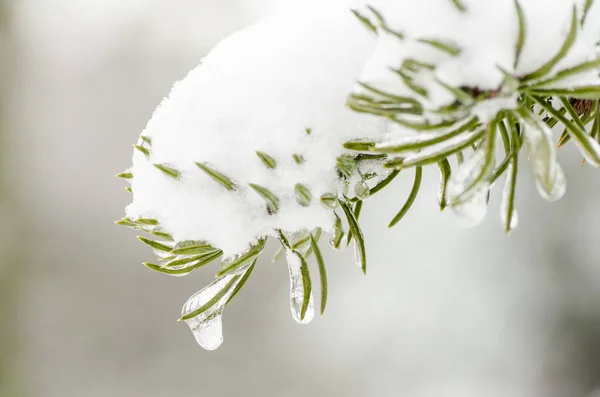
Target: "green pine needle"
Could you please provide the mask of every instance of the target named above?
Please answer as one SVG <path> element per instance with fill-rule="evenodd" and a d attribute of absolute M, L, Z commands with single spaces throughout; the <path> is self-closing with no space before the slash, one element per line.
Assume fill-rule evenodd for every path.
<path fill-rule="evenodd" d="M 304 185 L 300 184 L 296 184 L 295 187 L 295 195 L 297 203 L 302 206 L 309 206 L 312 200 L 312 195 L 309 189 Z"/>
<path fill-rule="evenodd" d="M 293 154 L 293 156 L 292 156 L 295 162 L 299 165 L 303 164 L 305 161 L 303 156 L 298 154 Z"/>
<path fill-rule="evenodd" d="M 254 184 L 249 184 L 249 186 L 261 196 L 267 202 L 267 206 L 269 213 L 274 214 L 278 212 L 279 208 L 279 199 L 268 189 L 258 185 Z"/>
<path fill-rule="evenodd" d="M 116 175 L 114 175 L 118 178 L 124 179 L 128 180 L 133 178 L 133 174 L 130 172 L 127 171 Z"/>
<path fill-rule="evenodd" d="M 144 154 L 147 157 L 151 156 L 150 155 L 150 153 L 148 149 L 140 145 L 134 145 L 133 147 L 137 150 Z"/>
<path fill-rule="evenodd" d="M 415 170 L 415 176 L 412 189 L 406 202 L 401 209 L 392 220 L 388 226 L 390 228 L 396 225 L 406 214 L 412 206 L 419 192 L 422 178 L 422 167 L 418 166 Z"/>
<path fill-rule="evenodd" d="M 153 240 L 148 239 L 142 236 L 137 236 L 138 239 L 145 244 L 157 251 L 166 252 L 171 252 L 172 248 L 171 246 L 164 244 L 158 242 Z"/>
<path fill-rule="evenodd" d="M 566 56 L 576 39 L 578 23 L 576 6 L 574 6 L 572 14 L 571 24 L 569 32 L 558 53 L 545 64 L 535 71 L 526 75 L 521 78 L 521 82 L 526 82 L 540 78 L 548 74 L 558 62 Z"/>
<path fill-rule="evenodd" d="M 454 5 L 455 5 L 458 10 L 462 12 L 466 12 L 467 10 L 467 8 L 463 5 L 461 0 L 451 0 Z"/>
<path fill-rule="evenodd" d="M 255 267 L 257 260 L 255 259 L 252 264 L 248 269 L 243 275 L 239 282 L 234 289 L 227 301 L 226 304 L 227 305 L 230 303 L 243 287 L 251 275 Z"/>
<path fill-rule="evenodd" d="M 267 168 L 272 169 L 276 168 L 277 163 L 275 159 L 263 152 L 257 151 L 256 152 L 256 153 L 259 158 Z"/>
<path fill-rule="evenodd" d="M 350 231 L 355 239 L 356 243 L 357 256 L 357 260 L 364 274 L 366 275 L 367 269 L 367 259 L 365 250 L 364 237 L 362 231 L 359 226 L 354 214 L 346 202 L 339 200 L 339 203 L 345 214 L 347 219 Z"/>
<path fill-rule="evenodd" d="M 208 165 L 197 162 L 195 164 L 210 177 L 215 181 L 227 189 L 232 191 L 236 189 L 236 185 L 233 183 L 231 179 L 219 172 L 209 167 Z"/>
<path fill-rule="evenodd" d="M 359 21 L 370 31 L 374 33 L 377 33 L 377 27 L 366 17 L 361 14 L 358 10 L 352 9 L 352 12 Z"/>
<path fill-rule="evenodd" d="M 439 199 L 439 203 L 440 211 L 443 211 L 447 205 L 446 194 L 448 182 L 452 172 L 452 169 L 450 163 L 446 158 L 438 163 L 440 174 L 440 184 Z"/>
<path fill-rule="evenodd" d="M 314 251 L 318 266 L 319 270 L 321 286 L 321 300 L 320 313 L 322 317 L 326 308 L 328 290 L 327 277 L 326 269 L 322 255 L 320 249 L 316 240 L 312 234 L 310 235 L 311 249 Z"/>
<path fill-rule="evenodd" d="M 153 164 L 153 166 L 162 172 L 167 176 L 174 179 L 179 179 L 181 175 L 180 171 L 179 171 L 164 164 Z"/>
<path fill-rule="evenodd" d="M 184 321 L 190 319 L 199 315 L 205 312 L 218 303 L 234 286 L 238 280 L 241 276 L 237 275 L 231 278 L 231 279 L 217 294 L 201 307 L 181 317 L 178 321 Z"/>

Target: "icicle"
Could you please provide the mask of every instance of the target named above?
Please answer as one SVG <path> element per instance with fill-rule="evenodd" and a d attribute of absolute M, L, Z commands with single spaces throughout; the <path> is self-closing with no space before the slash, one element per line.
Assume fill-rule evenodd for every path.
<path fill-rule="evenodd" d="M 456 206 L 466 201 L 479 192 L 483 190 L 488 191 L 490 187 L 489 178 L 494 168 L 494 152 L 488 152 L 485 147 L 481 147 L 466 161 L 459 166 L 451 176 L 448 183 L 447 194 L 448 200 L 451 206 Z M 490 155 L 492 157 L 490 162 Z"/>
<path fill-rule="evenodd" d="M 214 313 L 196 328 L 192 330 L 192 331 L 197 342 L 201 347 L 209 351 L 217 349 L 223 343 L 222 322 L 222 310 Z"/>
<path fill-rule="evenodd" d="M 299 254 L 291 250 L 287 250 L 286 254 L 289 271 L 290 281 L 290 303 L 292 315 L 297 322 L 301 324 L 306 324 L 310 322 L 314 315 L 314 301 L 312 293 L 309 288 L 308 294 L 305 293 L 305 286 L 308 278 L 309 287 L 310 285 L 310 279 L 308 275 L 308 269 Z M 308 295 L 308 305 L 302 318 L 302 310 L 305 303 L 305 296 Z"/>
<path fill-rule="evenodd" d="M 536 180 L 536 185 L 541 195 L 545 200 L 552 201 L 556 201 L 562 198 L 566 192 L 566 178 L 564 173 L 560 164 L 556 163 L 555 166 L 555 172 L 554 181 L 550 190 L 546 191 L 544 186 L 542 186 L 540 182 Z"/>
<path fill-rule="evenodd" d="M 459 218 L 464 225 L 469 227 L 478 225 L 485 217 L 487 210 L 487 197 L 489 192 L 489 188 L 483 188 L 474 193 L 466 200 L 458 204 L 452 206 L 452 210 Z"/>
<path fill-rule="evenodd" d="M 182 317 L 188 325 L 193 333 L 196 340 L 200 346 L 207 350 L 214 350 L 220 346 L 223 341 L 222 326 L 222 317 L 223 309 L 228 300 L 233 293 L 237 284 L 242 277 L 238 275 L 225 275 L 217 279 L 212 283 L 189 298 L 184 305 L 182 309 Z M 203 308 L 203 310 L 197 315 L 190 318 L 184 318 L 188 315 Z"/>
<path fill-rule="evenodd" d="M 363 200 L 367 199 L 370 195 L 370 189 L 365 180 L 360 180 L 354 187 L 354 191 L 355 195 L 358 199 Z"/>
<path fill-rule="evenodd" d="M 536 178 L 536 186 L 541 196 L 548 201 L 555 201 L 563 197 L 566 190 L 566 181 L 563 170 L 557 162 L 556 155 L 556 151 L 551 130 L 545 123 L 537 122 L 532 119 L 523 119 L 524 130 L 523 135 L 528 158 L 533 172 Z"/>
<path fill-rule="evenodd" d="M 329 242 L 330 246 L 335 250 L 340 251 L 343 249 L 341 244 L 344 234 L 343 228 L 341 220 L 338 215 L 334 212 L 335 221 L 333 229 L 330 233 L 330 237 Z"/>

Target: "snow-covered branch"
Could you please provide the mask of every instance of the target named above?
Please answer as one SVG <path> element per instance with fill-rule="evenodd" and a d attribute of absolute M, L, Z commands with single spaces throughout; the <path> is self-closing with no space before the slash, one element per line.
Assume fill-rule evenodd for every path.
<path fill-rule="evenodd" d="M 181 313 L 202 346 L 211 350 L 221 345 L 221 313 L 250 276 L 269 236 L 278 240 L 289 267 L 291 311 L 300 324 L 310 321 L 314 312 L 313 286 L 306 261 L 314 255 L 319 266 L 322 314 L 327 297 L 326 269 L 317 241 L 325 233 L 336 250 L 354 243 L 357 265 L 366 273 L 365 245 L 358 221 L 364 200 L 383 189 L 403 170 L 415 168 L 413 190 L 389 226 L 399 222 L 417 198 L 424 166 L 437 165 L 441 171 L 440 208 L 450 207 L 469 224 L 477 224 L 485 215 L 491 187 L 505 174 L 501 213 L 507 233 L 518 225 L 514 203 L 520 151 L 524 146 L 542 198 L 556 201 L 565 193 L 566 180 L 558 162 L 551 128 L 560 123 L 565 131 L 559 143 L 573 140 L 590 166 L 600 166 L 600 90 L 598 42 L 600 35 L 600 6 L 590 1 L 499 0 L 488 2 L 449 0 L 400 1 L 376 0 L 354 10 L 342 6 L 302 7 L 280 12 L 224 40 L 183 80 L 177 84 L 159 107 L 135 146 L 132 168 L 119 175 L 132 182 L 133 202 L 127 209 L 127 217 L 118 222 L 151 235 L 139 238 L 158 254 L 159 264 L 147 263 L 148 268 L 179 277 L 222 257 L 216 281 L 190 298 Z"/>

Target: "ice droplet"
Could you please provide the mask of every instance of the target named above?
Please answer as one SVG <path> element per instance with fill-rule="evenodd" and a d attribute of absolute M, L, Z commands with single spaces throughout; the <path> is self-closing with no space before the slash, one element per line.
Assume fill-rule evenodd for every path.
<path fill-rule="evenodd" d="M 363 200 L 367 199 L 370 195 L 370 189 L 366 182 L 364 180 L 360 180 L 354 187 L 354 191 L 355 195 L 358 199 Z"/>
<path fill-rule="evenodd" d="M 198 344 L 206 350 L 215 350 L 223 343 L 222 322 L 222 309 L 221 311 L 214 313 L 211 317 L 196 328 L 192 330 L 194 336 Z"/>
<path fill-rule="evenodd" d="M 546 189 L 548 188 L 538 180 L 536 180 L 536 186 L 540 194 L 545 200 L 550 201 L 556 201 L 562 198 L 566 192 L 567 183 L 566 182 L 566 178 L 561 166 L 557 163 L 555 164 L 554 179 L 549 190 Z"/>
<path fill-rule="evenodd" d="M 479 224 L 485 217 L 487 210 L 487 198 L 489 190 L 487 187 L 481 189 L 473 194 L 466 200 L 452 206 L 453 212 L 457 215 L 461 222 L 463 224 L 468 227 L 475 226 Z"/>
<path fill-rule="evenodd" d="M 465 201 L 469 201 L 470 198 L 482 190 L 489 191 L 490 184 L 489 182 L 490 176 L 494 169 L 495 161 L 494 153 L 488 153 L 485 147 L 479 147 L 473 154 L 473 155 L 459 166 L 456 171 L 452 173 L 448 183 L 447 194 L 450 205 L 456 206 Z M 493 157 L 488 162 L 490 155 Z"/>
<path fill-rule="evenodd" d="M 555 201 L 561 199 L 566 190 L 566 180 L 563 170 L 557 162 L 555 145 L 552 140 L 552 133 L 548 126 L 544 123 L 539 122 L 534 119 L 523 119 L 523 134 L 529 162 L 536 179 L 536 186 L 541 196 L 548 201 Z"/>
<path fill-rule="evenodd" d="M 237 275 L 225 275 L 220 277 L 204 288 L 193 295 L 187 300 L 182 309 L 182 317 L 202 307 L 215 298 L 222 294 L 215 303 L 200 314 L 185 321 L 193 333 L 196 340 L 200 346 L 207 350 L 213 350 L 219 347 L 223 341 L 222 326 L 222 317 L 223 309 L 227 301 L 232 294 L 241 276 Z"/>
<path fill-rule="evenodd" d="M 290 281 L 290 301 L 291 311 L 294 319 L 301 324 L 306 324 L 310 322 L 314 315 L 314 301 L 312 291 L 309 295 L 308 307 L 303 319 L 301 315 L 305 294 L 304 289 L 302 269 L 303 263 L 298 253 L 288 250 L 286 254 L 289 271 Z"/>
<path fill-rule="evenodd" d="M 329 245 L 335 250 L 339 251 L 343 249 L 342 246 L 343 232 L 341 220 L 334 211 L 335 221 L 333 229 L 330 234 Z"/>

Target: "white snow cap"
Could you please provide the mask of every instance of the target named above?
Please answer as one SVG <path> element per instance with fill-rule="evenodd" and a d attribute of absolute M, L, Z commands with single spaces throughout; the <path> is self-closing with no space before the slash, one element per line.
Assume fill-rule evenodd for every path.
<path fill-rule="evenodd" d="M 133 203 L 126 209 L 129 218 L 154 218 L 176 241 L 204 240 L 223 250 L 226 256 L 242 252 L 260 237 L 272 234 L 275 228 L 291 231 L 321 227 L 328 231 L 334 226 L 333 212 L 321 206 L 319 198 L 324 193 L 337 193 L 341 185 L 336 172 L 336 158 L 343 153 L 342 143 L 354 138 L 375 139 L 386 130 L 386 122 L 380 118 L 356 114 L 345 107 L 346 98 L 374 47 L 375 39 L 356 20 L 347 7 L 321 7 L 317 10 L 296 10 L 276 14 L 224 40 L 183 80 L 175 85 L 171 93 L 157 109 L 142 135 L 152 140 L 149 157 L 136 150 L 133 159 Z M 249 187 L 250 183 L 267 188 L 279 198 L 279 211 L 271 215 L 266 211 L 265 200 Z M 239 188 L 232 192 L 217 183 L 197 166 L 196 162 L 203 163 L 232 179 Z M 308 188 L 312 196 L 311 204 L 303 207 L 296 202 L 293 189 L 298 182 Z M 159 163 L 182 172 L 178 180 L 170 178 L 152 165 Z M 269 170 L 255 152 L 264 152 L 276 161 L 277 167 Z M 293 155 L 302 156 L 304 163 L 298 164 Z"/>
<path fill-rule="evenodd" d="M 426 109 L 436 109 L 451 104 L 456 98 L 438 83 L 436 79 L 454 87 L 469 87 L 484 90 L 494 90 L 500 88 L 505 78 L 500 68 L 516 76 L 522 76 L 539 68 L 558 52 L 569 31 L 575 7 L 580 20 L 584 12 L 586 0 L 518 0 L 524 16 L 526 28 L 524 45 L 518 63 L 515 68 L 515 51 L 519 30 L 518 16 L 515 0 L 458 0 L 466 11 L 462 12 L 452 0 L 372 0 L 367 3 L 382 15 L 392 32 L 380 30 L 377 47 L 359 80 L 397 95 L 411 96 L 415 95 L 390 68 L 399 69 L 405 60 L 414 60 L 435 66 L 435 71 L 423 70 L 415 77 L 415 81 L 428 91 L 428 98 L 418 98 Z M 587 12 L 586 22 L 566 56 L 553 69 L 560 70 L 596 58 L 600 27 L 600 3 L 595 2 Z M 596 69 L 576 75 L 577 80 L 569 82 L 572 87 L 600 83 Z M 419 40 L 435 40 L 460 50 L 460 55 L 453 56 Z M 366 15 L 374 15 L 364 6 L 360 10 Z M 394 33 L 402 34 L 405 38 L 400 40 Z M 496 114 L 488 108 L 486 114 Z M 357 92 L 364 92 L 363 88 L 357 87 Z M 498 101 L 497 105 L 508 105 Z"/>

